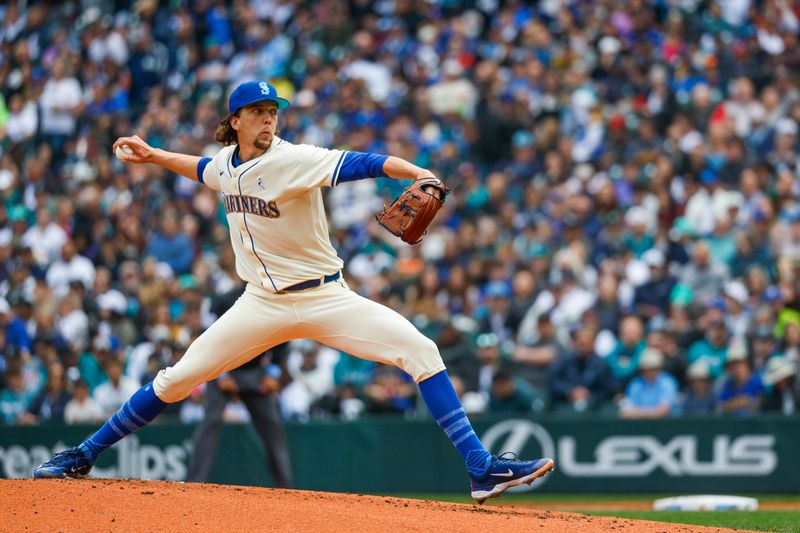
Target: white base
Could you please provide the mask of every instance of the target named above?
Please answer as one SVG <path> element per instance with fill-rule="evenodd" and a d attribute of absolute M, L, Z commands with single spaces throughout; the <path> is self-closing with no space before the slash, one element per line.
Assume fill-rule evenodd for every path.
<path fill-rule="evenodd" d="M 653 509 L 657 511 L 711 511 L 742 510 L 753 511 L 758 509 L 758 501 L 754 498 L 725 495 L 698 495 L 696 496 L 683 496 L 659 499 L 654 502 Z"/>

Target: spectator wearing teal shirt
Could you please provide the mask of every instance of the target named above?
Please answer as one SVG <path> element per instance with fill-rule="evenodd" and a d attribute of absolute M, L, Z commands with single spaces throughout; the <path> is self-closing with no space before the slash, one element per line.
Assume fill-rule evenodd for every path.
<path fill-rule="evenodd" d="M 623 237 L 623 246 L 633 252 L 638 259 L 648 250 L 654 246 L 655 240 L 649 229 L 652 220 L 649 214 L 645 208 L 640 206 L 635 206 L 628 211 L 625 217 L 625 222 L 627 229 Z"/>
<path fill-rule="evenodd" d="M 731 221 L 727 215 L 717 216 L 713 234 L 705 239 L 711 255 L 715 260 L 726 264 L 729 268 L 733 266 L 735 261 L 737 252 L 736 245 L 736 237 L 731 227 Z"/>
<path fill-rule="evenodd" d="M 103 368 L 102 361 L 107 360 L 109 348 L 104 347 L 95 340 L 94 351 L 87 351 L 81 354 L 78 360 L 78 368 L 80 372 L 80 376 L 89 388 L 92 393 L 96 387 L 108 381 L 108 377 Z"/>
<path fill-rule="evenodd" d="M 342 353 L 333 370 L 334 383 L 337 387 L 347 384 L 351 384 L 360 390 L 371 380 L 375 364 L 374 362 L 356 358 L 346 354 Z"/>
<path fill-rule="evenodd" d="M 16 423 L 19 416 L 26 411 L 32 399 L 32 394 L 26 390 L 23 375 L 19 368 L 14 368 L 7 373 L 6 378 L 7 384 L 6 388 L 0 390 L 0 416 L 5 424 L 12 425 Z"/>
<path fill-rule="evenodd" d="M 627 387 L 626 394 L 620 410 L 620 416 L 624 418 L 664 418 L 675 412 L 677 406 L 679 389 L 677 381 L 672 375 L 663 370 L 663 356 L 661 352 L 653 348 L 648 348 L 642 353 L 640 361 L 640 375 L 633 379 Z"/>
<path fill-rule="evenodd" d="M 709 366 L 711 378 L 715 379 L 721 375 L 728 355 L 728 331 L 723 319 L 719 318 L 715 318 L 708 323 L 708 327 L 705 338 L 697 341 L 690 346 L 687 352 L 687 360 L 691 364 L 699 360 L 705 360 Z"/>
<path fill-rule="evenodd" d="M 644 338 L 644 327 L 640 318 L 636 316 L 627 316 L 620 323 L 619 339 L 613 349 L 606 358 L 615 379 L 623 385 L 634 376 L 639 366 L 639 358 L 646 345 Z"/>
<path fill-rule="evenodd" d="M 543 406 L 544 400 L 538 396 L 531 386 L 521 378 L 516 378 L 508 372 L 504 370 L 500 370 L 493 376 L 491 389 L 489 397 L 489 412 L 529 412 L 535 410 L 540 410 Z"/>

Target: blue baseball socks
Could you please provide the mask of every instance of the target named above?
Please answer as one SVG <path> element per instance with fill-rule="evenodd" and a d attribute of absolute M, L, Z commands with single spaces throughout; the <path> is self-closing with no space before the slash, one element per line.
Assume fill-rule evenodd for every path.
<path fill-rule="evenodd" d="M 491 455 L 484 447 L 475 433 L 445 370 L 419 383 L 419 387 L 425 403 L 438 424 L 450 439 L 461 455 L 471 476 L 478 478 L 484 476 L 491 462 Z M 136 431 L 157 417 L 168 406 L 154 392 L 151 382 L 137 391 L 95 434 L 80 445 L 86 457 L 95 460 L 100 453 L 128 435 Z"/>
<path fill-rule="evenodd" d="M 437 423 L 450 439 L 461 455 L 466 465 L 468 473 L 475 478 L 481 478 L 486 474 L 491 462 L 491 455 L 482 444 L 474 431 L 448 376 L 446 371 L 442 371 L 437 374 L 419 383 L 419 389 L 427 406 Z"/>
<path fill-rule="evenodd" d="M 165 408 L 168 404 L 160 399 L 155 393 L 152 382 L 144 386 L 131 396 L 127 402 L 91 437 L 79 445 L 86 457 L 94 461 L 100 453 L 128 435 L 136 431 L 157 417 Z"/>

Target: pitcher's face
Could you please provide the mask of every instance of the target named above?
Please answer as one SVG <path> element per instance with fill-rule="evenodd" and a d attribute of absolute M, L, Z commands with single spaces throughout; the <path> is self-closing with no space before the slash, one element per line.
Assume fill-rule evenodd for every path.
<path fill-rule="evenodd" d="M 251 146 L 261 150 L 268 150 L 277 131 L 278 119 L 278 106 L 273 102 L 265 101 L 251 104 L 242 108 L 237 116 L 231 117 L 231 125 L 237 132 L 239 146 Z"/>

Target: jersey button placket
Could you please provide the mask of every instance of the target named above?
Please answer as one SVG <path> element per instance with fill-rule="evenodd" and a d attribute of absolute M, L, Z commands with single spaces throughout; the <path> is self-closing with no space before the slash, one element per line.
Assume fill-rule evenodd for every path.
<path fill-rule="evenodd" d="M 244 239 L 245 238 L 249 237 L 249 233 L 245 224 L 245 216 L 243 212 L 239 214 L 238 224 L 239 230 Z M 243 247 L 247 255 L 253 258 L 256 256 L 250 246 Z"/>

